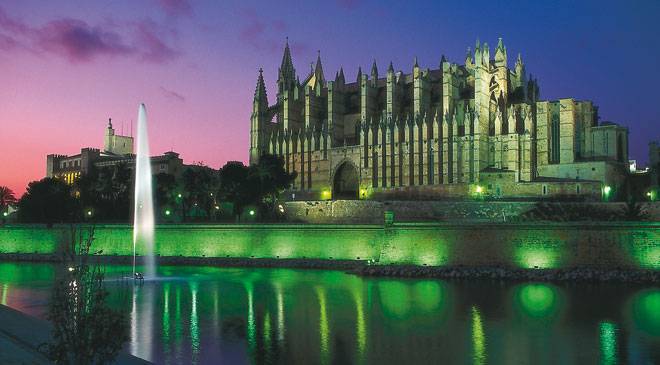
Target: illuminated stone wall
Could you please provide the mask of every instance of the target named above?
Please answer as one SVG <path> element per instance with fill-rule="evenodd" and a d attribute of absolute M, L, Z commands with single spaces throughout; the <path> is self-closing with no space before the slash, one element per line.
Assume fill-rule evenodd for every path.
<path fill-rule="evenodd" d="M 523 214 L 535 208 L 537 202 L 493 201 L 402 201 L 383 202 L 368 200 L 329 200 L 325 201 L 293 201 L 285 203 L 286 213 L 288 219 L 293 222 L 318 223 L 382 223 L 385 209 L 393 211 L 397 222 L 441 221 L 460 221 L 471 220 L 501 222 Z M 625 203 L 601 203 L 553 203 L 568 206 L 579 204 L 585 204 L 600 210 L 611 212 L 619 212 L 625 208 Z M 640 204 L 649 215 L 650 220 L 660 221 L 660 202 L 648 202 Z"/>
<path fill-rule="evenodd" d="M 173 225 L 157 227 L 156 252 L 162 256 L 253 258 L 281 258 L 347 260 L 373 260 L 382 264 L 494 266 L 498 265 L 520 268 L 558 268 L 577 267 L 638 268 L 660 269 L 660 223 L 614 223 L 592 224 L 581 223 L 505 224 L 473 224 L 397 223 L 391 228 L 375 225 Z M 0 253 L 54 253 L 59 243 L 68 233 L 68 227 L 58 226 L 52 229 L 34 226 L 5 226 L 0 229 Z M 131 227 L 122 225 L 103 225 L 96 227 L 94 248 L 108 255 L 132 255 Z"/>

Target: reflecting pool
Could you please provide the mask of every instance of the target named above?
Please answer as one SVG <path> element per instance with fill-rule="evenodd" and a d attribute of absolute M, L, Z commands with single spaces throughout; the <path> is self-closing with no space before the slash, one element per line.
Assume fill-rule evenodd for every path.
<path fill-rule="evenodd" d="M 139 286 L 113 279 L 132 271 L 131 266 L 107 266 L 111 305 L 124 311 L 129 318 L 131 330 L 126 349 L 134 355 L 162 364 L 198 363 L 375 364 L 387 363 L 510 364 L 639 364 L 660 363 L 660 287 L 611 284 L 504 283 L 493 281 L 456 281 L 417 279 L 363 278 L 336 271 L 165 266 L 157 268 L 162 279 Z M 40 317 L 46 313 L 54 271 L 50 264 L 0 263 L 0 303 Z"/>

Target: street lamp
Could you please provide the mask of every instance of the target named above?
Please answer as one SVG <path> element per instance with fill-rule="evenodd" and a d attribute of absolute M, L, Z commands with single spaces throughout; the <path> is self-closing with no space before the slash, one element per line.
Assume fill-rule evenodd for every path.
<path fill-rule="evenodd" d="M 255 215 L 255 211 L 254 210 L 250 210 L 249 213 L 250 216 L 254 216 Z"/>
<path fill-rule="evenodd" d="M 165 215 L 168 216 L 171 214 L 171 211 L 168 209 L 165 210 Z"/>
<path fill-rule="evenodd" d="M 7 217 L 8 216 L 8 212 L 4 211 L 6 212 L 3 212 L 3 217 Z"/>
<path fill-rule="evenodd" d="M 612 189 L 609 185 L 605 185 L 602 190 L 603 194 L 604 201 L 605 200 L 609 200 L 609 197 L 611 193 Z"/>

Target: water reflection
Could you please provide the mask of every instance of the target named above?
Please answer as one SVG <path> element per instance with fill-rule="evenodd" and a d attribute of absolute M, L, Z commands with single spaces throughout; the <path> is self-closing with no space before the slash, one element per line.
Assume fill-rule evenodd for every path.
<path fill-rule="evenodd" d="M 616 354 L 617 350 L 616 333 L 616 327 L 614 323 L 604 321 L 600 323 L 599 330 L 600 336 L 601 358 L 601 365 L 613 365 L 617 363 L 617 358 Z"/>
<path fill-rule="evenodd" d="M 480 312 L 476 306 L 471 307 L 472 335 L 473 357 L 473 363 L 476 365 L 481 365 L 486 363 L 486 341 Z"/>
<path fill-rule="evenodd" d="M 452 282 L 433 280 L 364 279 L 339 272 L 283 270 L 162 267 L 160 275 L 169 279 L 140 286 L 109 284 L 111 305 L 124 310 L 131 319 L 131 338 L 126 350 L 157 363 L 173 364 L 186 363 L 340 363 L 344 364 L 389 363 L 471 363 L 475 364 L 600 363 L 660 363 L 660 292 L 657 288 L 626 285 L 575 285 L 538 283 L 504 284 L 497 282 Z M 42 270 L 31 264 L 18 267 L 0 263 L 0 300 L 26 312 L 43 316 L 53 270 Z"/>

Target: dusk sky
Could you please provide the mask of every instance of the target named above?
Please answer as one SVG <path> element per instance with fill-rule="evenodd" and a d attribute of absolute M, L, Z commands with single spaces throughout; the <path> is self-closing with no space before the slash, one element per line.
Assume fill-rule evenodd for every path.
<path fill-rule="evenodd" d="M 156 0 L 70 1 L 4 0 L 0 5 L 0 183 L 8 186 L 20 196 L 29 181 L 45 177 L 47 153 L 78 154 L 81 147 L 102 147 L 107 118 L 112 117 L 117 132 L 127 131 L 137 116 L 139 102 L 147 104 L 152 154 L 158 154 L 172 149 L 180 153 L 185 163 L 202 162 L 216 169 L 229 160 L 248 161 L 251 104 L 259 67 L 263 67 L 271 104 L 275 98 L 275 82 L 285 40 L 288 35 L 297 72 L 303 79 L 320 49 L 326 77 L 331 79 L 342 64 L 348 81 L 355 79 L 358 66 L 368 69 L 375 57 L 382 75 L 391 60 L 397 70 L 410 72 L 415 55 L 421 67 L 437 68 L 443 53 L 452 62 L 463 63 L 467 46 L 474 48 L 476 38 L 494 47 L 501 36 L 508 49 L 510 67 L 519 51 L 529 71 L 539 80 L 542 100 L 569 97 L 591 100 L 599 106 L 601 119 L 620 123 L 630 128 L 630 156 L 645 164 L 648 159 L 648 141 L 660 139 L 660 69 L 660 1 L 378 1 L 342 0 L 285 2 Z"/>

